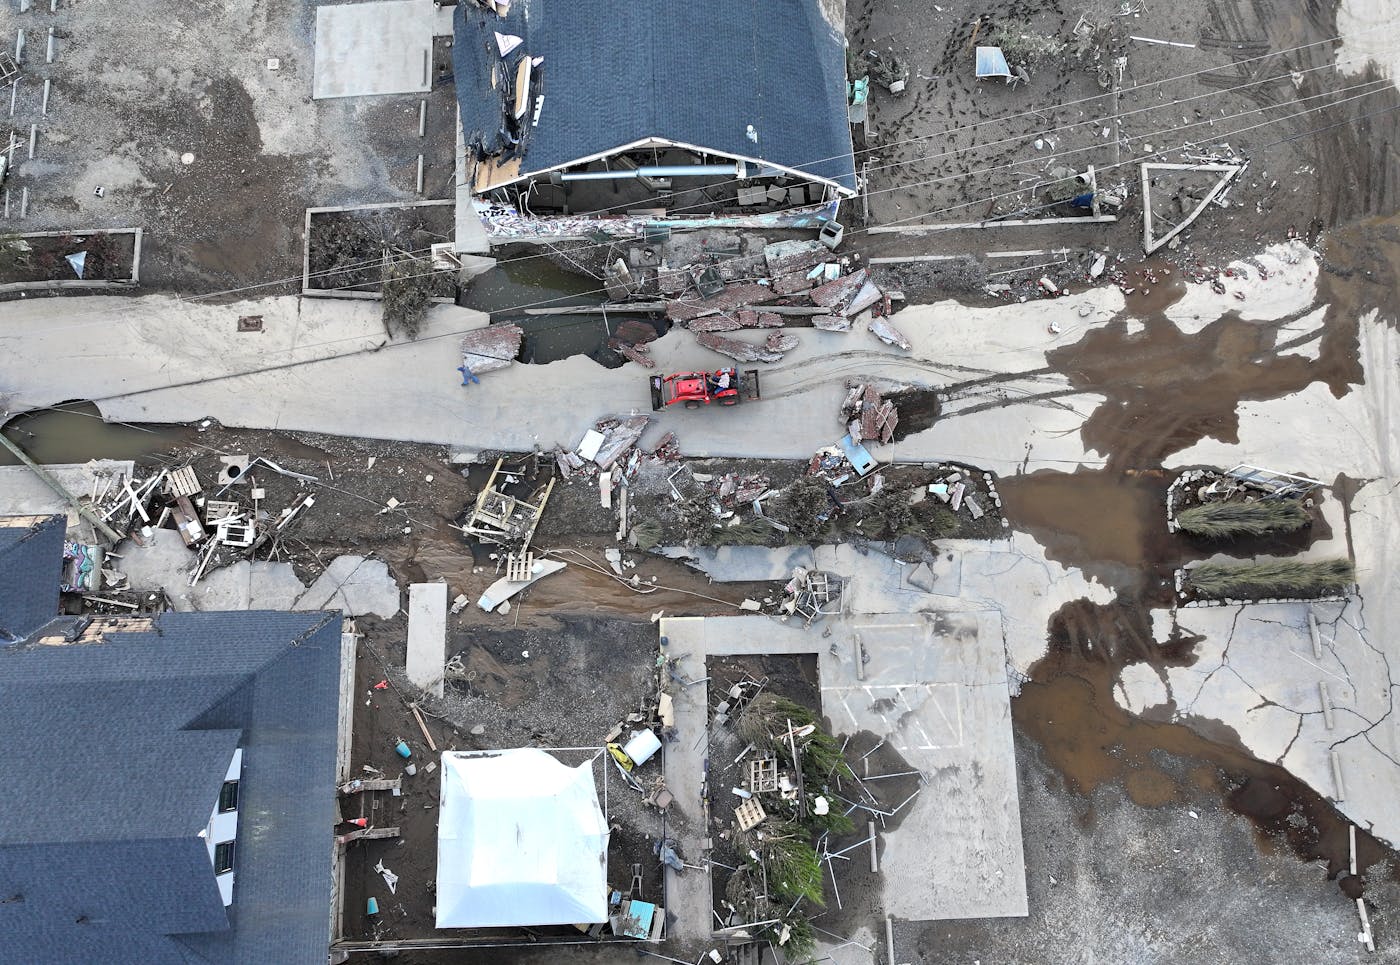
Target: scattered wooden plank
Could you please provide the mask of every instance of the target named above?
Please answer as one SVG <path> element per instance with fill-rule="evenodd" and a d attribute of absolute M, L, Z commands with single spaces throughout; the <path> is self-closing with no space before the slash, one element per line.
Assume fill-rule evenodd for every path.
<path fill-rule="evenodd" d="M 432 737 L 427 728 L 422 714 L 416 704 L 410 704 L 410 708 L 421 731 L 431 751 L 437 752 L 437 747 Z"/>

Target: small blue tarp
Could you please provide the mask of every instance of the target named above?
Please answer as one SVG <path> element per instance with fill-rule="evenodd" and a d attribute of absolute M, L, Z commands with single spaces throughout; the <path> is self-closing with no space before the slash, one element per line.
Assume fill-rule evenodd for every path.
<path fill-rule="evenodd" d="M 976 74 L 977 78 L 992 77 L 1002 77 L 1009 78 L 1013 76 L 1006 59 L 1000 47 L 992 46 L 977 46 L 976 51 Z"/>

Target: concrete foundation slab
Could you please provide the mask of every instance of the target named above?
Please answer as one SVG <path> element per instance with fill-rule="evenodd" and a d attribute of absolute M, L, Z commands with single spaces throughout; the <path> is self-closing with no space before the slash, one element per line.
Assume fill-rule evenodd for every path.
<path fill-rule="evenodd" d="M 431 0 L 382 0 L 378 2 L 326 5 L 317 7 L 313 87 L 314 99 L 424 92 L 430 90 L 433 36 L 436 22 L 435 7 Z"/>
<path fill-rule="evenodd" d="M 357 556 L 343 556 L 335 558 L 318 579 L 296 602 L 294 610 L 340 609 L 350 616 L 372 613 L 384 619 L 391 619 L 400 611 L 400 595 L 398 587 L 385 562 Z"/>
<path fill-rule="evenodd" d="M 819 633 L 763 617 L 662 619 L 666 656 L 681 658 L 678 668 L 691 680 L 703 677 L 706 657 L 734 654 L 816 653 L 822 690 L 822 709 L 839 735 L 867 730 L 887 740 L 925 778 L 921 791 L 912 800 L 881 802 L 892 809 L 903 805 L 899 827 L 883 833 L 884 909 L 899 919 L 921 920 L 1022 916 L 1028 913 L 1015 760 L 1000 613 L 979 611 L 852 613 L 825 620 Z M 671 808 L 687 860 L 700 861 L 701 840 L 709 835 L 699 818 L 708 742 L 698 739 L 707 727 L 708 684 L 700 682 L 672 691 L 679 739 L 665 747 L 665 778 L 677 801 Z M 667 905 L 680 916 L 672 933 L 685 941 L 704 942 L 710 935 L 710 882 L 704 875 L 667 872 Z M 867 660 L 856 668 L 855 641 L 860 639 Z"/>
<path fill-rule="evenodd" d="M 443 696 L 443 670 L 446 659 L 446 625 L 448 605 L 448 588 L 446 582 L 411 584 L 409 592 L 406 674 L 410 681 L 439 699 Z"/>
<path fill-rule="evenodd" d="M 388 620 L 398 612 L 398 588 L 384 563 L 355 556 L 336 557 L 309 590 L 299 579 L 291 564 L 243 560 L 208 572 L 198 584 L 189 586 L 189 577 L 198 563 L 198 554 L 186 547 L 177 531 L 158 528 L 142 547 L 129 540 L 118 545 L 109 567 L 125 573 L 133 590 L 164 591 L 176 611 L 270 610 L 274 611 L 340 609 L 352 617 L 372 612 Z"/>
<path fill-rule="evenodd" d="M 193 588 L 187 588 L 195 610 L 270 610 L 285 611 L 293 609 L 298 598 L 304 593 L 305 587 L 297 577 L 291 564 L 285 563 L 240 561 L 210 573 Z"/>
<path fill-rule="evenodd" d="M 59 514 L 67 516 L 70 533 L 85 534 L 84 539 L 91 535 L 91 527 L 85 523 L 80 524 L 80 519 L 74 510 L 26 466 L 5 466 L 0 468 L 0 510 L 6 515 L 38 515 Z M 73 494 L 80 497 L 91 496 L 94 479 L 98 479 L 99 492 L 102 485 L 100 478 L 122 474 L 129 479 L 133 474 L 134 462 L 127 460 L 96 460 L 83 464 L 46 464 L 45 469 Z"/>

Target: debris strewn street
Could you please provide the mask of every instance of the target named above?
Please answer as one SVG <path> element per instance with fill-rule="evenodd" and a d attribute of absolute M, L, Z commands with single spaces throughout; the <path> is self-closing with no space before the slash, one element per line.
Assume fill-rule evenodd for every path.
<path fill-rule="evenodd" d="M 1400 51 L 1386 4 L 1344 0 L 1298 10 L 1213 0 L 1058 5 L 796 1 L 615 10 L 589 0 L 403 0 L 279 9 L 83 5 L 15 0 L 0 68 L 12 129 L 0 142 L 0 716 L 17 737 L 0 763 L 0 932 L 14 961 L 575 963 L 645 959 L 721 965 L 1208 961 L 1234 964 L 1400 962 L 1400 726 L 1396 725 L 1400 445 L 1400 236 L 1395 221 Z"/>

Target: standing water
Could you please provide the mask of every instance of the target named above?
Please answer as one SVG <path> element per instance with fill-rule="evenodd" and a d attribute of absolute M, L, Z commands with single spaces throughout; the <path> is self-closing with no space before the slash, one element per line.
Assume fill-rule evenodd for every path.
<path fill-rule="evenodd" d="M 584 274 L 565 271 L 540 254 L 525 254 L 502 259 L 497 266 L 472 280 L 459 298 L 461 306 L 490 313 L 493 322 L 510 322 L 524 329 L 521 361 L 542 364 L 578 355 L 589 355 L 601 364 L 614 367 L 622 363 L 621 357 L 607 348 L 607 343 L 621 318 L 639 318 L 638 314 L 548 312 L 549 308 L 596 307 L 608 300 L 602 282 Z M 665 321 L 655 324 L 658 334 L 665 331 Z M 547 312 L 543 314 L 526 314 L 526 309 Z"/>
<path fill-rule="evenodd" d="M 96 405 L 85 402 L 72 402 L 18 416 L 4 426 L 4 435 L 21 448 L 36 462 L 48 464 L 83 463 L 92 459 L 136 459 L 171 447 L 190 435 L 190 430 L 178 426 L 142 427 L 104 422 Z M 6 449 L 0 446 L 0 465 L 17 465 L 19 461 Z"/>

